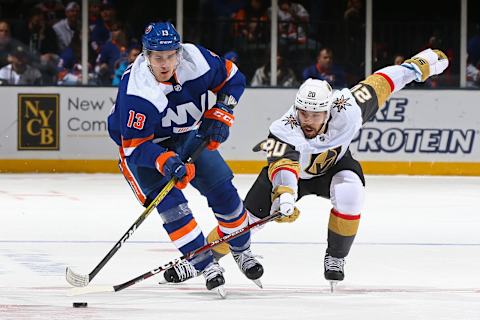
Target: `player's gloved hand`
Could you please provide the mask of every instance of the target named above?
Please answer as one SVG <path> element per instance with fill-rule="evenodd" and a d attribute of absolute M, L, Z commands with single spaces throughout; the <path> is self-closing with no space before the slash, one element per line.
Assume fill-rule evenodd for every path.
<path fill-rule="evenodd" d="M 275 219 L 276 222 L 281 223 L 291 223 L 293 222 L 299 217 L 300 213 L 299 209 L 296 207 L 294 207 L 294 213 L 288 216 L 282 216 Z"/>
<path fill-rule="evenodd" d="M 229 129 L 232 125 L 234 121 L 233 110 L 221 103 L 217 103 L 213 108 L 205 112 L 202 123 L 199 129 L 199 133 L 204 137 L 209 139 L 209 143 L 206 147 L 210 150 L 216 150 L 220 145 L 222 143 L 226 141 L 229 135 Z"/>
<path fill-rule="evenodd" d="M 177 179 L 175 186 L 179 189 L 184 189 L 188 184 L 195 176 L 195 167 L 193 163 L 189 163 L 185 164 L 180 158 L 177 154 L 172 151 L 168 151 L 161 154 L 156 160 L 156 167 L 159 172 L 169 179 L 173 177 Z"/>
<path fill-rule="evenodd" d="M 448 67 L 449 63 L 447 56 L 443 52 L 439 50 L 426 49 L 413 57 L 404 61 L 401 65 L 414 70 L 416 74 L 416 78 L 415 81 L 420 82 L 424 81 L 431 76 L 440 74 Z"/>
<path fill-rule="evenodd" d="M 288 218 L 281 222 L 291 222 L 295 221 L 299 214 L 298 210 L 295 211 L 295 207 L 294 206 L 296 197 L 294 192 L 291 187 L 285 186 L 280 186 L 275 187 L 273 192 L 272 199 L 271 214 L 278 212 L 282 213 L 282 217 L 279 219 Z"/>

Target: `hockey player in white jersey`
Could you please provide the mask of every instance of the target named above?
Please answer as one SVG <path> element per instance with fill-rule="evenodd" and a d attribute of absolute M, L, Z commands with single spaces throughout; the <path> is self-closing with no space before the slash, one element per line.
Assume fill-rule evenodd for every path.
<path fill-rule="evenodd" d="M 249 214 L 250 223 L 279 211 L 282 215 L 278 222 L 294 222 L 300 214 L 294 203 L 307 194 L 330 199 L 332 205 L 328 227 L 328 243 L 324 260 L 324 277 L 333 284 L 344 279 L 344 265 L 358 229 L 363 206 L 365 180 L 360 163 L 353 158 L 349 150 L 349 146 L 362 125 L 374 116 L 378 109 L 382 107 L 391 94 L 400 90 L 407 84 L 413 81 L 423 82 L 430 76 L 441 74 L 448 67 L 448 60 L 444 53 L 438 50 L 426 49 L 400 65 L 390 66 L 382 69 L 369 76 L 351 89 L 344 89 L 334 92 L 326 81 L 309 79 L 302 84 L 297 93 L 293 106 L 279 119 L 271 125 L 269 137 L 254 148 L 254 151 L 263 150 L 267 152 L 268 166 L 264 167 L 244 200 Z M 213 248 L 217 260 L 229 252 L 228 245 L 221 245 Z M 208 236 L 209 243 L 222 236 L 221 230 L 217 226 Z M 187 263 L 178 267 L 179 272 L 191 268 Z"/>

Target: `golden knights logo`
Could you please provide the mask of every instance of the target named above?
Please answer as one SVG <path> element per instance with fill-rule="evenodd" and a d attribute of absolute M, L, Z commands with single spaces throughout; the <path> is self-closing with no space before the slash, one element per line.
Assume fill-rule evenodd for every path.
<path fill-rule="evenodd" d="M 310 163 L 305 171 L 312 175 L 322 175 L 335 164 L 338 157 L 341 152 L 341 146 L 330 149 L 326 151 L 319 154 L 312 154 L 311 157 Z"/>
<path fill-rule="evenodd" d="M 294 129 L 294 127 L 298 127 L 299 125 L 299 123 L 294 115 L 289 115 L 289 116 L 281 120 L 283 121 L 285 126 L 290 125 L 291 129 Z"/>
<path fill-rule="evenodd" d="M 18 94 L 18 150 L 59 150 L 59 94 Z"/>
<path fill-rule="evenodd" d="M 340 112 L 341 110 L 345 110 L 347 106 L 351 106 L 351 104 L 347 101 L 351 98 L 346 98 L 342 95 L 341 97 L 335 99 L 333 103 L 333 108 L 337 108 L 337 111 Z"/>

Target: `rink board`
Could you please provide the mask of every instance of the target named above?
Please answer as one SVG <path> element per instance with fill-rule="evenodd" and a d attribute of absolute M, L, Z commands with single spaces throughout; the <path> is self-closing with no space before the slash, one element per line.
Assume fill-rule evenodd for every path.
<path fill-rule="evenodd" d="M 116 161 L 118 150 L 108 136 L 106 119 L 115 101 L 116 88 L 103 88 L 85 87 L 73 88 L 51 87 L 0 87 L 4 114 L 0 119 L 0 172 L 118 172 Z M 361 161 L 366 173 L 374 174 L 480 175 L 480 149 L 479 145 L 480 111 L 476 102 L 480 100 L 480 92 L 464 90 L 406 90 L 395 94 L 373 120 L 365 124 L 351 145 L 351 150 L 355 157 Z M 269 125 L 287 110 L 294 98 L 296 89 L 264 89 L 248 88 L 235 111 L 236 123 L 232 128 L 230 138 L 220 149 L 235 173 L 257 173 L 265 163 L 265 154 L 252 152 L 252 147 L 267 136 Z M 177 120 L 190 114 L 187 108 L 178 111 Z M 212 105 L 214 97 L 210 96 L 205 105 Z"/>

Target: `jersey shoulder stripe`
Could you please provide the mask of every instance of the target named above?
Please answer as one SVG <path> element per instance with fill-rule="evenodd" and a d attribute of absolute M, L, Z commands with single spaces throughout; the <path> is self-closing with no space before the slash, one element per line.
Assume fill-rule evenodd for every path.
<path fill-rule="evenodd" d="M 211 70 L 211 67 L 208 61 L 208 57 L 200 48 L 193 44 L 186 43 L 182 45 L 183 49 L 182 56 L 183 61 L 178 67 L 176 71 L 177 80 L 178 80 L 180 84 L 199 78 Z"/>
<path fill-rule="evenodd" d="M 163 112 L 167 106 L 168 102 L 166 95 L 165 90 L 174 90 L 169 85 L 170 89 L 167 89 L 167 86 L 161 84 L 159 85 L 149 70 L 147 63 L 143 54 L 140 54 L 132 65 L 126 91 L 126 95 L 134 97 L 134 99 L 143 99 L 149 102 L 157 109 L 159 113 Z"/>
<path fill-rule="evenodd" d="M 212 88 L 212 92 L 216 93 L 220 91 L 224 86 L 226 82 L 232 78 L 237 72 L 238 70 L 237 66 L 232 62 L 229 60 L 225 60 L 225 67 L 227 74 L 227 76 L 223 82 L 213 89 Z"/>

